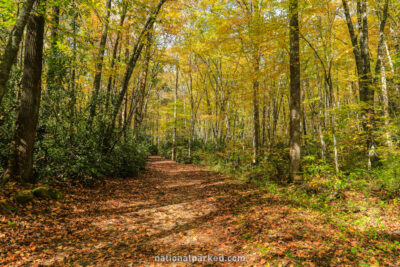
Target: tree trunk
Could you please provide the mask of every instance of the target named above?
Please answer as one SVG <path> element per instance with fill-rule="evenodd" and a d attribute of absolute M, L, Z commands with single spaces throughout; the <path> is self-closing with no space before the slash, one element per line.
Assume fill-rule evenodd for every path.
<path fill-rule="evenodd" d="M 190 129 L 188 147 L 188 156 L 191 160 L 192 154 L 192 140 L 194 143 L 195 137 L 195 106 L 193 92 L 193 84 L 192 65 L 192 55 L 190 52 L 189 57 L 189 85 L 188 85 L 190 100 Z"/>
<path fill-rule="evenodd" d="M 179 78 L 179 67 L 177 63 L 176 68 L 176 78 L 175 82 L 176 82 L 175 86 L 174 99 L 174 127 L 173 131 L 172 150 L 172 157 L 171 155 L 172 160 L 176 160 L 176 145 L 177 127 L 177 100 L 178 96 Z"/>
<path fill-rule="evenodd" d="M 20 43 L 23 35 L 24 29 L 30 15 L 33 5 L 37 0 L 25 0 L 22 8 L 20 11 L 13 28 L 8 39 L 8 41 L 1 59 L 0 68 L 0 106 L 5 93 L 6 93 L 7 83 L 9 79 L 11 68 L 14 63 L 18 53 Z"/>
<path fill-rule="evenodd" d="M 8 168 L 5 175 L 12 179 L 24 183 L 34 181 L 33 172 L 33 159 L 34 143 L 38 121 L 40 103 L 41 89 L 42 62 L 43 54 L 44 25 L 45 21 L 43 15 L 34 14 L 30 16 L 27 28 L 26 44 L 25 51 L 24 68 L 22 80 L 22 88 L 21 101 L 15 127 L 10 153 Z"/>
<path fill-rule="evenodd" d="M 106 16 L 103 28 L 103 30 L 99 46 L 99 53 L 97 57 L 96 64 L 96 68 L 94 80 L 93 92 L 91 101 L 90 106 L 90 111 L 88 123 L 88 126 L 91 127 L 94 118 L 96 113 L 96 108 L 98 103 L 99 89 L 100 91 L 102 72 L 104 55 L 105 53 L 105 49 L 108 35 L 109 21 L 110 14 L 111 12 L 112 0 L 107 0 L 106 5 Z"/>
<path fill-rule="evenodd" d="M 164 3 L 169 0 L 160 0 L 160 1 L 155 10 L 152 14 L 150 14 L 144 27 L 138 38 L 131 55 L 125 73 L 122 84 L 122 88 L 117 98 L 116 103 L 113 109 L 110 125 L 108 127 L 103 140 L 103 149 L 107 150 L 111 140 L 115 127 L 116 120 L 124 98 L 128 89 L 129 83 L 134 70 L 141 53 L 146 43 L 143 39 L 148 31 L 152 29 L 158 15 Z"/>
<path fill-rule="evenodd" d="M 290 22 L 290 159 L 289 182 L 297 181 L 300 180 L 301 158 L 301 129 L 300 125 L 301 109 L 300 67 L 300 50 L 298 10 L 298 0 L 290 0 L 289 8 Z"/>
<path fill-rule="evenodd" d="M 69 115 L 70 119 L 70 138 L 69 138 L 71 142 L 74 142 L 75 130 L 75 119 L 76 111 L 75 113 L 76 106 L 75 108 L 76 100 L 76 66 L 72 66 L 71 69 L 70 90 L 69 95 L 70 93 L 70 100 L 69 107 L 70 111 Z M 77 43 L 76 34 L 78 26 L 77 23 L 78 14 L 75 10 L 73 15 L 72 30 L 73 35 L 72 50 L 72 58 L 73 62 L 75 62 L 77 57 Z"/>
<path fill-rule="evenodd" d="M 115 72 L 117 72 L 117 68 L 115 68 L 115 64 L 117 60 L 118 61 L 120 56 L 118 56 L 119 49 L 119 45 L 121 38 L 121 31 L 118 31 L 116 39 L 114 44 L 113 51 L 110 68 L 111 72 L 108 79 L 106 93 L 105 107 L 104 107 L 102 123 L 101 130 L 104 134 L 105 130 L 106 119 L 110 116 L 110 111 L 109 109 L 112 97 L 112 91 L 115 83 L 116 77 Z M 127 6 L 128 5 L 124 4 L 120 20 L 120 24 L 119 25 L 121 29 L 124 24 L 125 20 L 127 11 Z M 101 142 L 98 143 L 101 144 Z"/>
<path fill-rule="evenodd" d="M 321 148 L 321 159 L 325 161 L 327 152 L 326 149 L 326 144 L 324 138 L 325 127 L 326 123 L 325 124 L 326 114 L 326 107 L 324 103 L 324 98 L 323 94 L 322 83 L 320 77 L 318 65 L 316 65 L 317 69 L 318 90 L 319 98 L 319 104 L 320 102 L 319 108 L 320 108 L 318 112 L 318 132 L 320 140 Z"/>
<path fill-rule="evenodd" d="M 267 102 L 267 98 L 266 91 L 264 88 L 263 99 L 262 109 L 261 128 L 261 146 L 264 147 L 265 147 L 267 131 L 266 127 L 267 113 L 268 112 L 268 119 L 270 123 L 270 111 L 271 109 L 269 103 Z M 268 133 L 269 137 L 268 139 L 270 142 L 271 137 L 270 132 L 270 124 L 268 127 Z M 268 104 L 268 108 L 267 107 Z"/>
<path fill-rule="evenodd" d="M 57 57 L 57 50 L 58 32 L 60 17 L 60 8 L 56 5 L 53 9 L 53 19 L 51 29 L 51 41 L 50 54 L 50 58 L 48 62 L 47 82 L 47 86 L 48 90 L 52 90 L 52 87 L 54 83 L 54 81 L 56 69 L 58 67 L 56 62 L 54 61 Z"/>
<path fill-rule="evenodd" d="M 137 128 L 142 124 L 144 117 L 144 110 L 145 100 L 147 93 L 148 84 L 149 70 L 151 58 L 152 39 L 152 35 L 150 31 L 147 34 L 147 41 L 144 58 L 145 62 L 144 63 L 143 77 L 141 81 L 140 82 L 138 89 L 138 94 L 136 97 L 135 101 L 136 101 L 135 105 L 134 114 L 134 125 L 135 133 L 137 133 Z"/>
<path fill-rule="evenodd" d="M 356 35 L 351 17 L 349 8 L 346 0 L 342 0 L 344 11 L 352 45 L 357 69 L 359 89 L 360 93 L 360 101 L 362 105 L 362 120 L 363 128 L 367 136 L 368 166 L 372 166 L 372 161 L 375 161 L 376 157 L 374 150 L 374 144 L 373 133 L 375 122 L 374 97 L 374 92 L 373 88 L 374 84 L 374 79 L 371 70 L 369 45 L 368 24 L 367 0 L 358 0 L 357 3 L 358 27 L 359 33 L 359 37 Z M 380 23 L 380 32 L 383 33 L 385 27 L 388 10 L 388 0 L 386 0 L 382 19 Z M 382 53 L 382 48 L 383 40 L 380 36 L 378 47 L 378 54 L 376 70 L 380 71 L 380 59 L 379 54 Z"/>
<path fill-rule="evenodd" d="M 391 135 L 389 129 L 389 122 L 390 118 L 389 113 L 389 100 L 387 86 L 386 72 L 384 56 L 384 50 L 387 49 L 387 45 L 385 41 L 385 35 L 384 31 L 386 22 L 388 15 L 388 2 L 387 0 L 384 7 L 383 16 L 381 16 L 380 11 L 377 11 L 378 19 L 380 23 L 379 34 L 379 39 L 377 53 L 377 60 L 375 68 L 375 84 L 379 86 L 379 75 L 381 79 L 380 88 L 381 86 L 381 91 L 383 106 L 384 118 L 385 128 L 386 142 L 388 147 L 392 149 Z"/>
<path fill-rule="evenodd" d="M 384 119 L 385 127 L 386 142 L 388 147 L 392 149 L 393 145 L 391 135 L 389 128 L 390 123 L 389 104 L 388 90 L 387 87 L 386 70 L 385 66 L 382 61 L 381 68 L 381 88 L 383 104 Z"/>
<path fill-rule="evenodd" d="M 394 46 L 394 53 L 398 55 L 400 55 L 400 31 L 397 29 L 393 29 L 392 40 L 393 38 Z M 395 72 L 396 74 L 394 78 L 394 82 L 397 93 L 400 93 L 400 64 L 397 64 L 395 67 Z M 398 20 L 400 23 L 400 15 L 398 15 Z M 398 108 L 400 111 L 400 103 L 398 103 Z"/>
<path fill-rule="evenodd" d="M 255 77 L 253 83 L 253 164 L 258 164 L 260 159 L 260 123 L 258 95 L 259 93 L 259 84 L 258 77 L 260 57 L 257 50 L 257 54 L 253 57 L 254 63 L 254 67 Z"/>

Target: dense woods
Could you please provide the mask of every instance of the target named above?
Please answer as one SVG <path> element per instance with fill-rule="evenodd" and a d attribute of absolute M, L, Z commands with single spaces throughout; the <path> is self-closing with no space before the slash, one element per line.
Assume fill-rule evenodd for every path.
<path fill-rule="evenodd" d="M 196 164 L 236 178 L 241 183 L 309 200 L 319 207 L 325 207 L 333 201 L 345 201 L 347 192 L 362 192 L 363 197 L 375 197 L 393 209 L 400 201 L 400 1 L 391 0 L 312 0 L 308 1 L 236 0 L 105 0 L 101 1 L 83 0 L 2 0 L 0 7 L 0 197 L 5 200 L 2 210 L 19 202 L 21 191 L 44 185 L 58 188 L 67 185 L 98 187 L 106 180 L 137 177 L 145 168 L 149 155 L 157 155 L 185 164 Z M 49 188 L 58 198 L 59 191 Z"/>

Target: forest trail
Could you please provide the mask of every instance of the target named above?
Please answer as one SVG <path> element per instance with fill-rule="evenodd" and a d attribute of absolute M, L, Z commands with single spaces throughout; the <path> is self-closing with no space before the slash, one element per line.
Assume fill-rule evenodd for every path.
<path fill-rule="evenodd" d="M 47 265 L 52 266 L 137 266 L 164 266 L 166 263 L 155 263 L 155 256 L 171 255 L 176 256 L 184 256 L 189 254 L 193 256 L 241 256 L 247 258 L 245 263 L 228 263 L 202 262 L 211 266 L 260 266 L 265 263 L 278 263 L 289 266 L 291 262 L 315 264 L 320 267 L 330 265 L 334 259 L 349 260 L 342 258 L 343 254 L 354 245 L 361 246 L 369 245 L 358 238 L 351 229 L 347 229 L 346 237 L 332 225 L 325 222 L 318 214 L 277 196 L 248 185 L 241 185 L 221 175 L 213 173 L 192 165 L 184 165 L 154 156 L 149 158 L 148 167 L 137 179 L 107 179 L 104 185 L 94 189 L 72 186 L 64 188 L 65 200 L 52 206 L 47 202 L 36 202 L 9 220 L 15 223 L 14 227 L 8 227 L 1 223 L 0 234 L 0 266 L 7 264 L 37 266 Z M 175 266 L 185 266 L 189 263 L 180 263 Z"/>
<path fill-rule="evenodd" d="M 38 202 L 26 207 L 22 214 L 13 218 L 16 223 L 16 227 L 4 229 L 10 231 L 1 235 L 0 248 L 4 257 L 0 257 L 0 264 L 58 265 L 62 266 L 71 263 L 85 266 L 130 265 L 157 265 L 154 261 L 157 255 L 170 255 L 183 256 L 187 255 L 200 256 L 212 255 L 241 256 L 242 242 L 238 233 L 238 225 L 234 224 L 234 213 L 243 207 L 244 203 L 238 204 L 239 198 L 242 194 L 253 192 L 248 187 L 231 182 L 220 175 L 209 172 L 192 165 L 184 165 L 154 156 L 149 158 L 147 168 L 138 178 L 105 180 L 105 185 L 95 189 L 68 187 L 64 202 L 55 207 L 50 207 L 45 203 Z"/>

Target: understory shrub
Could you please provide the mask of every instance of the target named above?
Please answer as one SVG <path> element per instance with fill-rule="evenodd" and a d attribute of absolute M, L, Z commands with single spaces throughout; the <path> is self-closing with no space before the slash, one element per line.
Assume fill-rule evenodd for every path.
<path fill-rule="evenodd" d="M 110 152 L 102 153 L 97 143 L 88 141 L 84 144 L 73 146 L 68 142 L 55 144 L 54 142 L 46 142 L 42 143 L 38 150 L 36 158 L 36 167 L 40 181 L 47 181 L 52 179 L 59 180 L 74 179 L 82 182 L 86 184 L 90 184 L 103 177 L 135 177 L 145 167 L 147 158 L 150 155 L 149 150 L 149 144 L 145 142 L 132 139 L 122 140 L 116 144 Z"/>
<path fill-rule="evenodd" d="M 49 84 L 49 90 L 44 90 L 42 95 L 43 101 L 40 111 L 39 125 L 37 129 L 34 152 L 34 177 L 37 182 L 45 183 L 70 179 L 75 180 L 87 185 L 92 185 L 104 177 L 134 177 L 145 167 L 147 156 L 151 154 L 157 154 L 157 146 L 153 145 L 152 138 L 142 133 L 135 133 L 128 131 L 121 136 L 121 129 L 116 129 L 111 138 L 110 147 L 105 150 L 102 144 L 106 126 L 110 124 L 109 119 L 97 116 L 90 128 L 88 125 L 86 110 L 71 109 L 70 104 L 74 102 L 76 98 L 82 98 L 81 93 L 73 94 L 58 84 Z M 17 70 L 13 70 L 8 93 L 3 100 L 0 110 L 0 179 L 7 165 L 10 148 L 19 101 L 16 83 L 21 79 L 21 73 Z M 66 71 L 62 63 L 59 70 L 54 75 L 62 80 Z M 58 64 L 56 58 L 53 64 Z"/>
<path fill-rule="evenodd" d="M 180 163 L 187 164 L 196 163 L 200 163 L 200 158 L 198 153 L 202 151 L 207 151 L 212 150 L 209 144 L 196 139 L 190 142 L 191 150 L 191 156 L 189 156 L 189 140 L 182 138 L 177 138 L 175 146 L 176 156 L 176 161 Z M 158 151 L 160 155 L 166 158 L 171 159 L 172 153 L 172 146 L 173 144 L 171 140 L 160 143 L 160 151 Z"/>
<path fill-rule="evenodd" d="M 384 160 L 381 161 L 382 166 L 378 168 L 373 169 L 370 173 L 369 180 L 369 189 L 378 193 L 384 198 L 389 199 L 395 198 L 400 196 L 400 155 L 395 154 L 389 156 Z"/>
<path fill-rule="evenodd" d="M 1 103 L 0 108 L 0 177 L 6 167 L 10 150 L 10 146 L 12 138 L 14 125 L 16 118 L 17 111 L 18 105 L 18 91 L 14 89 L 17 86 L 18 82 L 21 78 L 22 74 L 20 70 L 13 68 L 11 74 L 11 78 L 7 89 L 7 93 Z"/>
<path fill-rule="evenodd" d="M 129 141 L 123 142 L 115 146 L 114 150 L 109 154 L 105 160 L 105 164 L 109 167 L 105 171 L 105 175 L 109 175 L 116 176 L 124 178 L 127 177 L 133 177 L 138 175 L 140 170 L 144 169 L 146 165 L 147 158 L 150 154 L 148 143 L 138 142 L 134 140 Z"/>

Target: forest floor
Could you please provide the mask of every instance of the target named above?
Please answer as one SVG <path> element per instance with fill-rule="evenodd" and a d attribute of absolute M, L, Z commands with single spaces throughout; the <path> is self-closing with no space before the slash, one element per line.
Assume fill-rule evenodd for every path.
<path fill-rule="evenodd" d="M 62 201 L 37 201 L 19 209 L 15 214 L 0 216 L 0 266 L 150 266 L 165 266 L 166 262 L 155 262 L 156 256 L 183 256 L 206 256 L 195 263 L 211 266 L 322 266 L 355 265 L 373 266 L 384 265 L 400 266 L 400 245 L 396 240 L 399 227 L 398 210 L 382 210 L 371 204 L 367 209 L 344 211 L 340 213 L 322 212 L 288 198 L 248 184 L 240 184 L 233 180 L 193 165 L 183 165 L 157 157 L 150 157 L 147 169 L 136 179 L 108 179 L 104 184 L 93 189 L 71 186 L 59 188 L 65 196 Z M 228 260 L 228 256 L 244 257 L 247 262 L 210 262 L 208 256 L 225 256 L 224 260 Z M 365 223 L 355 224 L 354 221 L 369 218 Z M 182 262 L 173 265 L 184 266 L 191 264 Z M 372 228 L 371 219 L 375 224 Z"/>

